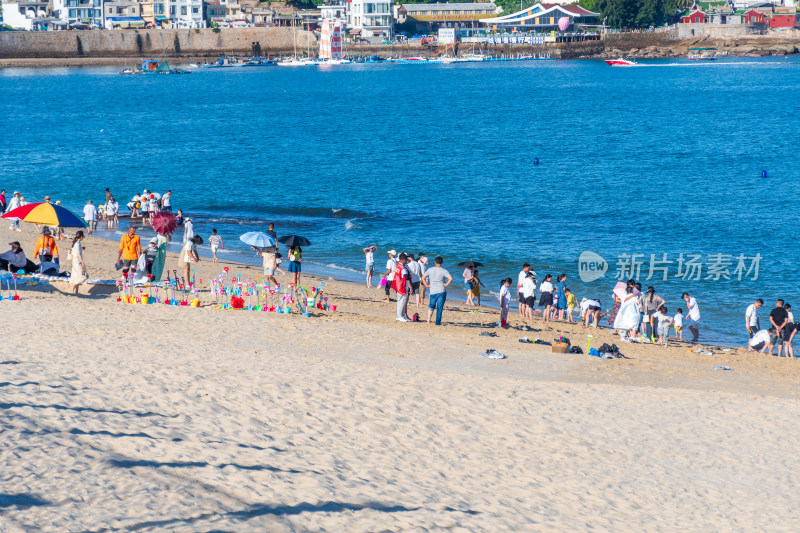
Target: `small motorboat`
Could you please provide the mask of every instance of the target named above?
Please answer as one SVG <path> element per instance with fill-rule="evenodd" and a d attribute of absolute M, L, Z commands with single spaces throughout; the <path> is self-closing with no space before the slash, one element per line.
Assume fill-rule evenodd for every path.
<path fill-rule="evenodd" d="M 604 61 L 610 66 L 622 67 L 626 67 L 637 66 L 638 63 L 634 61 L 626 59 L 619 57 L 621 58 L 615 59 L 608 59 Z"/>

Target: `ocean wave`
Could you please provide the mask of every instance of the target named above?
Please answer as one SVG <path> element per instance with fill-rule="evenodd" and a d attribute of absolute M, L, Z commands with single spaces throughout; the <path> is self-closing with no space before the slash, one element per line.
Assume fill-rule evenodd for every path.
<path fill-rule="evenodd" d="M 344 218 L 349 219 L 363 217 L 370 217 L 369 213 L 351 209 L 343 208 L 321 207 L 308 207 L 266 206 L 262 204 L 211 204 L 205 205 L 195 211 L 201 213 L 205 212 L 210 213 L 233 213 L 237 212 L 248 213 L 262 213 L 266 215 L 297 217 L 322 218 Z M 271 220 L 260 217 L 249 217 L 254 220 L 267 221 Z"/>
<path fill-rule="evenodd" d="M 366 271 L 360 270 L 342 266 L 332 263 L 321 263 L 309 261 L 304 261 L 315 265 L 320 266 L 334 270 L 345 271 L 353 273 L 362 274 Z"/>
<path fill-rule="evenodd" d="M 360 229 L 361 229 L 361 226 L 356 225 L 354 221 L 360 220 L 356 218 L 354 219 L 348 220 L 345 224 L 345 230 Z"/>
<path fill-rule="evenodd" d="M 308 207 L 278 207 L 276 208 L 269 208 L 268 211 L 276 214 L 294 216 L 301 216 L 323 218 L 342 218 L 351 219 L 355 218 L 368 217 L 370 214 L 360 211 L 342 208 Z"/>

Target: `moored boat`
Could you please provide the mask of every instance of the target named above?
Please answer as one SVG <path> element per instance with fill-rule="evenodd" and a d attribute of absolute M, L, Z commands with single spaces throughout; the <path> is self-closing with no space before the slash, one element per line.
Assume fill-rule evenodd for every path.
<path fill-rule="evenodd" d="M 716 48 L 710 47 L 698 47 L 694 48 L 690 48 L 688 51 L 687 59 L 692 60 L 704 61 L 717 60 L 718 58 Z"/>

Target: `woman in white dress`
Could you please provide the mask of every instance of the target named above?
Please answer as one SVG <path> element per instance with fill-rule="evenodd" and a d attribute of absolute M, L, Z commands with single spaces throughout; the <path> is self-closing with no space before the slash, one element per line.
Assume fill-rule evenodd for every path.
<path fill-rule="evenodd" d="M 84 235 L 83 231 L 77 231 L 73 239 L 73 243 L 71 251 L 72 261 L 72 268 L 69 282 L 71 286 L 73 294 L 77 294 L 79 285 L 85 282 L 87 278 L 85 264 L 83 258 L 83 253 L 82 240 L 84 239 Z"/>
<path fill-rule="evenodd" d="M 625 290 L 625 296 L 622 300 L 620 307 L 613 324 L 613 328 L 620 332 L 620 336 L 635 336 L 635 331 L 639 328 L 640 318 L 639 298 L 633 291 L 632 286 L 627 286 Z"/>

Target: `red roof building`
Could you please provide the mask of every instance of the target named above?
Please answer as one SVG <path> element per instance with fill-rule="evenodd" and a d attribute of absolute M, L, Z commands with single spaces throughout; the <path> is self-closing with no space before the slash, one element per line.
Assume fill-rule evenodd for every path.
<path fill-rule="evenodd" d="M 706 15 L 702 10 L 696 9 L 686 15 L 682 16 L 681 22 L 686 24 L 691 23 L 706 23 Z"/>
<path fill-rule="evenodd" d="M 750 9 L 743 14 L 742 17 L 745 24 L 761 23 L 764 22 L 765 18 L 763 14 L 753 9 Z"/>

